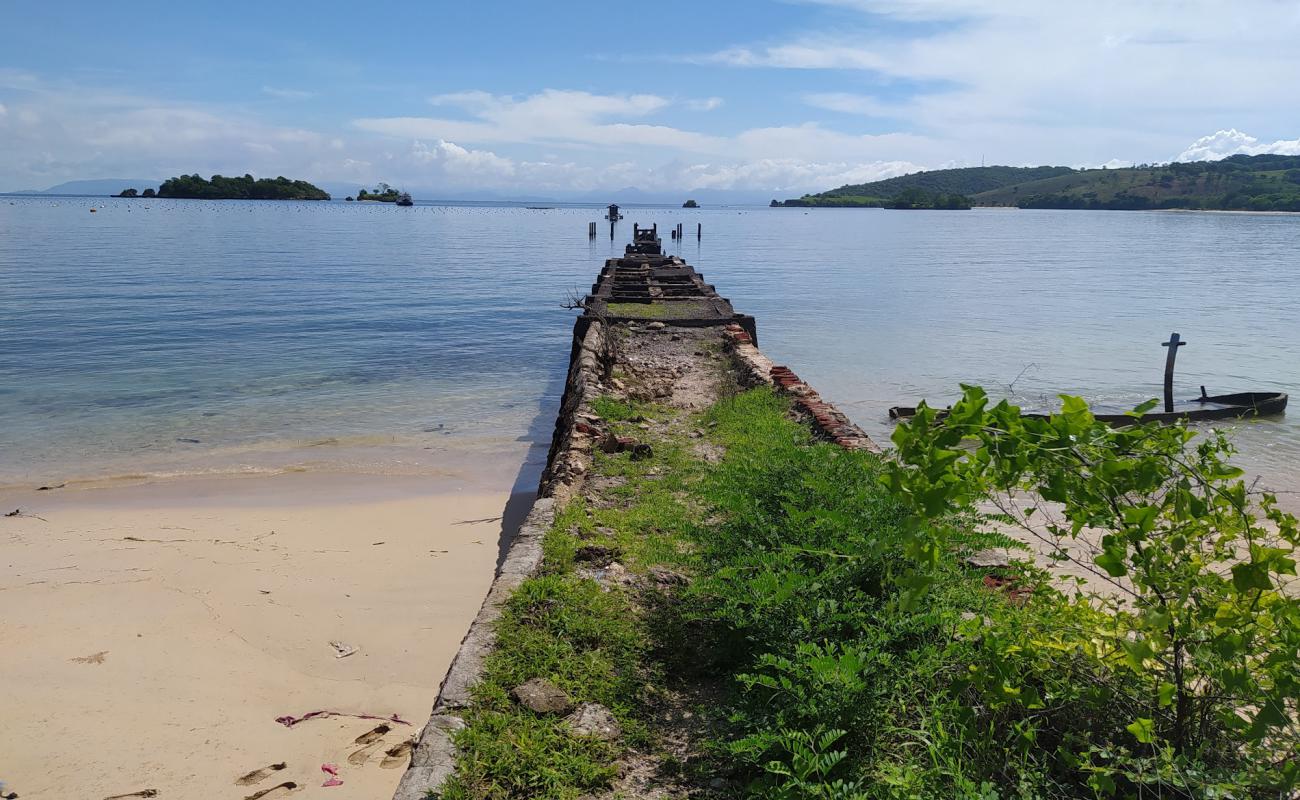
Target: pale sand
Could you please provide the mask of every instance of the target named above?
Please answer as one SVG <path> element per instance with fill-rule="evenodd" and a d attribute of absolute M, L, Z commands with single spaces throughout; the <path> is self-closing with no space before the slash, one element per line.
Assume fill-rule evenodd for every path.
<path fill-rule="evenodd" d="M 242 798 L 286 780 L 306 788 L 298 796 L 388 798 L 407 762 L 382 768 L 383 751 L 413 735 L 427 718 L 440 680 L 492 580 L 507 495 L 406 477 L 285 475 L 272 477 L 158 483 L 129 487 L 0 493 L 0 513 L 19 508 L 33 516 L 0 518 L 0 779 L 21 798 L 88 798 L 92 799 L 156 788 L 159 798 Z M 313 719 L 288 729 L 274 719 L 322 709 L 386 716 L 397 713 L 412 726 L 395 725 L 360 767 L 348 762 L 356 738 L 379 723 L 351 718 Z M 284 761 L 287 768 L 252 786 L 236 786 L 234 780 L 253 769 Z M 321 788 L 325 762 L 338 764 L 344 787 Z M 355 646 L 356 654 L 336 659 L 330 640 Z"/>

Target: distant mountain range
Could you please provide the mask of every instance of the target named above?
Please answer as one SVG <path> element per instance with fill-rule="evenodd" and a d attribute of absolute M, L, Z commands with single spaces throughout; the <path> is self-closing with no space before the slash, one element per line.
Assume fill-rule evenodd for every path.
<path fill-rule="evenodd" d="M 1218 161 L 1143 165 L 1119 169 L 1074 169 L 1067 167 L 980 167 L 927 171 L 870 183 L 851 185 L 782 202 L 778 205 L 798 207 L 888 207 L 901 193 L 918 190 L 932 194 L 964 195 L 974 206 L 1036 208 L 1133 210 L 1170 208 L 1271 211 L 1300 211 L 1300 156 L 1262 155 L 1237 155 Z"/>
<path fill-rule="evenodd" d="M 158 189 L 161 180 L 135 179 L 112 179 L 77 180 L 62 183 L 44 190 L 22 190 L 10 194 L 56 195 L 60 194 L 75 195 L 109 195 L 116 194 L 127 188 L 135 188 L 141 191 L 146 188 Z"/>

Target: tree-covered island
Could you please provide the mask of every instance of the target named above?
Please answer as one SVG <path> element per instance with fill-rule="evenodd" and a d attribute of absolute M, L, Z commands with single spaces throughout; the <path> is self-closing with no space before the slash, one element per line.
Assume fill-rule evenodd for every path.
<path fill-rule="evenodd" d="M 388 184 L 380 182 L 374 191 L 370 191 L 365 188 L 361 188 L 358 192 L 355 198 L 356 201 L 364 201 L 396 203 L 401 197 L 402 193 Z M 349 197 L 348 200 L 354 199 Z"/>
<path fill-rule="evenodd" d="M 161 198 L 206 199 L 293 200 L 331 200 L 329 193 L 312 184 L 301 180 L 291 180 L 284 177 L 255 179 L 249 174 L 239 177 L 227 177 L 214 174 L 209 181 L 194 173 L 193 175 L 174 177 L 163 182 L 156 195 Z"/>

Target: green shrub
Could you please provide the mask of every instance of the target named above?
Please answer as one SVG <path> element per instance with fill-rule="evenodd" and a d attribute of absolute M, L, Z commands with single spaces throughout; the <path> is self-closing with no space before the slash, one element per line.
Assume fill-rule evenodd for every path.
<path fill-rule="evenodd" d="M 907 549 L 914 566 L 902 580 L 909 602 L 919 602 L 927 589 L 941 582 L 953 527 L 945 521 L 951 513 L 992 497 L 1002 512 L 997 521 L 1021 527 L 1110 589 L 1064 595 L 1043 584 L 1035 592 L 1068 616 L 1024 635 L 984 637 L 1002 671 L 997 674 L 973 673 L 968 684 L 989 706 L 1021 707 L 1107 708 L 1122 716 L 1103 729 L 1060 736 L 1059 758 L 1099 794 L 1215 797 L 1286 793 L 1300 784 L 1300 740 L 1294 713 L 1300 697 L 1300 602 L 1280 590 L 1280 576 L 1295 575 L 1296 519 L 1278 509 L 1272 495 L 1253 497 L 1228 459 L 1233 449 L 1220 431 L 1197 436 L 1185 426 L 1134 425 L 1117 430 L 1096 420 L 1081 399 L 1065 396 L 1063 411 L 1048 418 L 1026 418 L 1005 402 L 990 408 L 983 390 L 965 386 L 965 396 L 942 421 L 928 408 L 894 434 L 900 459 L 885 482 L 912 511 Z M 1091 686 L 1048 697 L 1030 679 L 1043 665 L 1067 656 L 1088 674 Z M 1091 542 L 1093 553 L 1067 547 L 1080 541 Z M 1133 412 L 1138 415 L 1154 407 L 1154 400 Z"/>

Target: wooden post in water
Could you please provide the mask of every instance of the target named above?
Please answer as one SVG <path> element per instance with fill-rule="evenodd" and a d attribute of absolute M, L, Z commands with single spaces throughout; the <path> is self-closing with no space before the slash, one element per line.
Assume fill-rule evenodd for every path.
<path fill-rule="evenodd" d="M 1187 343 L 1180 340 L 1180 334 L 1173 332 L 1168 342 L 1162 343 L 1168 350 L 1164 376 L 1164 412 L 1174 412 L 1173 389 L 1173 378 L 1176 355 L 1179 347 L 1183 346 Z"/>
<path fill-rule="evenodd" d="M 697 223 L 697 241 L 701 240 L 702 234 L 702 223 Z"/>

